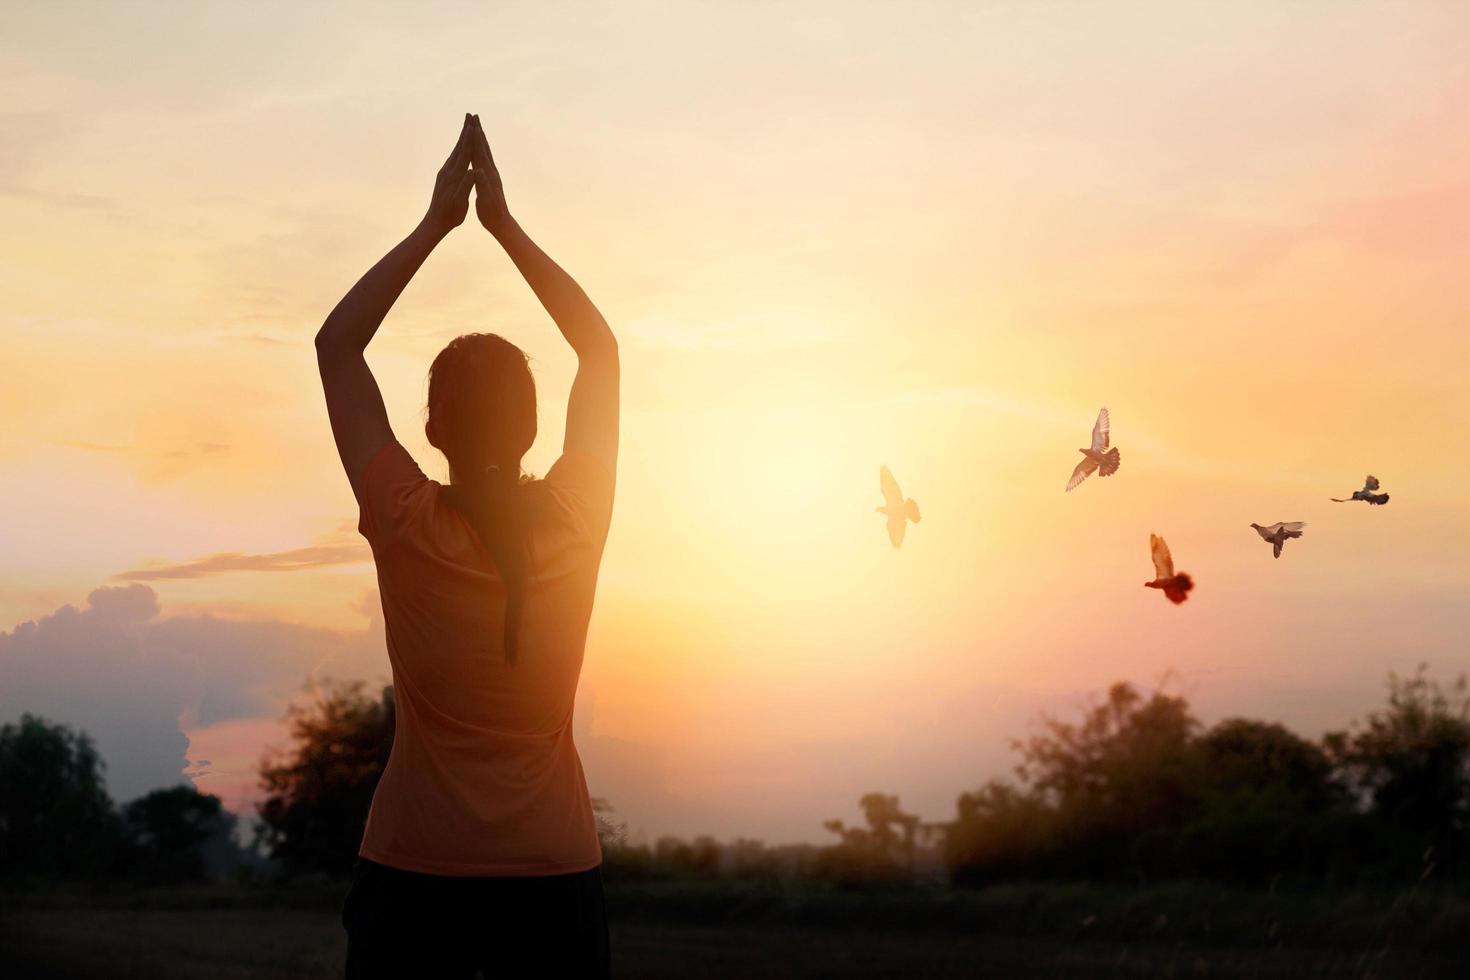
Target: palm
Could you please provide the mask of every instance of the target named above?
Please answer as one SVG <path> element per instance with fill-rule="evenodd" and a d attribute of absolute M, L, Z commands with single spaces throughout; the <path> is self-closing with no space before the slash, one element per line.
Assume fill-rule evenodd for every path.
<path fill-rule="evenodd" d="M 472 116 L 473 131 L 470 135 L 471 163 L 475 177 L 477 216 L 487 230 L 492 230 L 509 216 L 502 183 L 485 135 L 477 116 Z"/>
<path fill-rule="evenodd" d="M 434 188 L 426 219 L 439 229 L 446 232 L 461 224 L 466 218 L 468 211 L 469 192 L 475 181 L 475 173 L 469 168 L 472 155 L 471 140 L 471 117 L 467 114 L 456 146 L 437 174 Z"/>

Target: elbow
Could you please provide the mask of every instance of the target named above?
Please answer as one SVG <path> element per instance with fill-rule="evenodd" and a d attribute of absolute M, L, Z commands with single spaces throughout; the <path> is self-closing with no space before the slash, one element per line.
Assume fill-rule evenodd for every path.
<path fill-rule="evenodd" d="M 580 345 L 576 352 L 580 361 L 587 362 L 595 362 L 613 365 L 619 364 L 619 349 L 617 340 L 610 330 L 606 330 L 594 340 Z"/>
<path fill-rule="evenodd" d="M 329 319 L 315 335 L 315 348 L 319 357 L 331 355 L 339 355 L 351 352 L 353 346 L 343 338 Z"/>

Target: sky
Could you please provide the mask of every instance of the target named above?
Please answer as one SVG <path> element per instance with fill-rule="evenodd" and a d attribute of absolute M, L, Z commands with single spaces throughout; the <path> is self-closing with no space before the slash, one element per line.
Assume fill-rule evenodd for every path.
<path fill-rule="evenodd" d="M 480 113 L 518 220 L 587 289 L 620 337 L 624 377 L 620 483 L 578 702 L 576 732 L 593 793 L 609 800 L 637 838 L 670 833 L 821 841 L 823 819 L 856 817 L 863 792 L 890 791 L 929 821 L 951 818 L 957 795 L 1011 770 L 1010 746 L 1046 713 L 1073 715 L 1115 680 L 1187 695 L 1204 722 L 1240 715 L 1281 721 L 1312 737 L 1380 705 L 1389 671 L 1451 678 L 1470 668 L 1470 461 L 1465 366 L 1470 363 L 1470 8 L 1462 4 L 522 3 L 395 6 L 141 3 L 3 3 L 0 60 L 0 723 L 29 710 L 93 733 L 120 801 L 187 778 L 248 814 L 261 753 L 284 746 L 283 711 L 329 680 L 388 680 L 374 574 L 327 426 L 310 339 L 342 292 L 417 223 L 465 111 Z M 495 242 L 469 221 L 438 247 L 368 350 L 397 436 L 434 478 L 447 469 L 422 436 L 426 368 L 457 333 L 498 331 L 530 352 L 540 388 L 541 433 L 527 466 L 543 474 L 559 448 L 573 357 Z M 1062 490 L 1103 404 L 1123 460 L 1118 475 Z M 875 508 L 882 463 L 925 515 L 894 551 Z M 1161 533 L 1198 586 L 1183 607 L 1150 589 L 1149 533 Z M 1248 524 L 1307 521 L 1279 561 Z M 1336 503 L 1372 472 L 1393 497 L 1388 507 Z"/>

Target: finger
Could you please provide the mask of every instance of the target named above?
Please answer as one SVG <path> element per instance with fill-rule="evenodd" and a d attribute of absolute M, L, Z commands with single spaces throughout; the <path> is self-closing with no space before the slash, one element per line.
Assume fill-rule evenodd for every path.
<path fill-rule="evenodd" d="M 466 165 L 466 154 L 470 147 L 472 120 L 471 114 L 466 113 L 462 128 L 455 145 L 441 169 L 442 174 L 461 169 Z"/>
<path fill-rule="evenodd" d="M 473 116 L 472 150 L 474 159 L 477 165 L 483 168 L 493 170 L 495 166 L 489 145 L 478 116 Z"/>
<path fill-rule="evenodd" d="M 456 149 L 456 153 L 453 159 L 455 171 L 469 167 L 473 156 L 474 126 L 471 115 L 467 114 L 465 123 L 461 136 L 461 140 Z"/>

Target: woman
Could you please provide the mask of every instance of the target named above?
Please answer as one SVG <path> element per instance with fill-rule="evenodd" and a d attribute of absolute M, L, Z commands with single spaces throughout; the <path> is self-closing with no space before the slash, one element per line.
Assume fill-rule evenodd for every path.
<path fill-rule="evenodd" d="M 335 307 L 315 339 L 335 444 L 360 506 L 360 530 L 370 543 L 376 564 L 396 700 L 395 742 L 371 807 L 343 920 L 348 934 L 347 975 L 358 977 L 606 976 L 608 948 L 595 820 L 572 734 L 573 703 L 612 501 L 618 438 L 619 364 L 617 345 L 603 318 L 575 282 L 536 246 L 511 216 L 479 119 L 467 114 L 458 143 L 438 175 L 428 212 L 414 231 L 371 269 Z M 391 306 L 436 244 L 466 218 L 471 187 L 479 220 L 504 248 L 579 358 L 569 400 L 563 454 L 542 481 L 522 475 L 521 461 L 536 435 L 535 388 L 524 353 L 490 333 L 460 336 L 443 349 L 430 368 L 426 436 L 449 460 L 449 484 L 428 480 L 396 439 L 363 352 Z"/>

